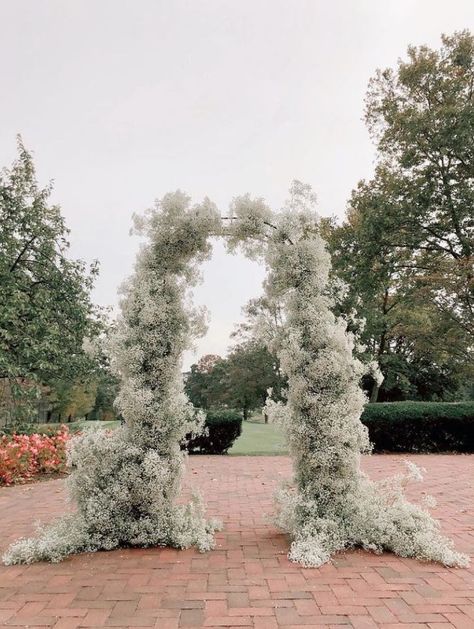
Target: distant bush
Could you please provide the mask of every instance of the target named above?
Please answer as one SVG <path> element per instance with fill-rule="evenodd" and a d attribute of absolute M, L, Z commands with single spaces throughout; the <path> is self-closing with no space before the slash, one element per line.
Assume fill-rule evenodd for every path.
<path fill-rule="evenodd" d="M 66 444 L 70 437 L 67 429 L 64 425 L 60 430 L 49 436 L 44 434 L 23 434 L 3 435 L 0 439 L 0 485 L 8 485 L 26 482 L 39 475 L 66 472 Z"/>
<path fill-rule="evenodd" d="M 205 431 L 203 435 L 193 438 L 187 442 L 186 448 L 190 454 L 225 454 L 233 444 L 236 439 L 240 436 L 242 428 L 242 417 L 240 412 L 232 410 L 222 409 L 224 410 L 210 410 L 206 412 Z"/>
<path fill-rule="evenodd" d="M 394 402 L 369 404 L 364 409 L 361 420 L 368 427 L 370 440 L 374 445 L 374 452 L 456 452 L 463 453 L 474 452 L 474 402 L 450 403 L 422 402 Z"/>
<path fill-rule="evenodd" d="M 64 424 L 55 423 L 47 424 L 31 423 L 29 424 L 23 424 L 13 427 L 3 427 L 0 431 L 0 437 L 6 436 L 11 438 L 15 435 L 23 436 L 25 435 L 30 436 L 35 434 L 45 436 L 52 436 L 56 434 Z M 72 424 L 71 423 L 67 425 L 68 432 L 74 432 L 71 428 Z"/>

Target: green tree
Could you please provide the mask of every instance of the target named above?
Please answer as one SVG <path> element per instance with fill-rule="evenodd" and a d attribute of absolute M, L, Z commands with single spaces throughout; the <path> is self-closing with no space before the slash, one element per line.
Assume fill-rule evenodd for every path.
<path fill-rule="evenodd" d="M 264 345 L 252 341 L 235 346 L 230 353 L 226 361 L 226 386 L 224 398 L 228 405 L 242 410 L 243 418 L 247 421 L 250 411 L 263 406 L 267 397 L 267 392 L 270 388 L 275 390 L 279 389 L 280 379 L 277 361 Z"/>
<path fill-rule="evenodd" d="M 117 413 L 114 407 L 114 402 L 118 393 L 119 385 L 117 377 L 107 368 L 100 371 L 97 377 L 96 386 L 96 393 L 94 405 L 90 413 L 90 419 L 97 420 L 109 421 L 117 419 Z"/>
<path fill-rule="evenodd" d="M 48 204 L 51 186 L 40 188 L 37 183 L 32 159 L 19 138 L 18 143 L 19 156 L 10 169 L 4 169 L 0 175 L 0 284 L 2 288 L 0 295 L 0 379 L 7 383 L 11 401 L 20 402 L 9 407 L 31 412 L 30 406 L 20 403 L 37 396 L 40 384 L 60 380 L 72 382 L 89 369 L 89 361 L 82 347 L 84 338 L 96 334 L 101 325 L 98 311 L 91 301 L 90 294 L 97 271 L 96 262 L 88 269 L 83 261 L 68 258 L 68 231 L 58 206 Z"/>
<path fill-rule="evenodd" d="M 352 196 L 344 225 L 331 229 L 329 239 L 336 272 L 347 283 L 348 291 L 343 308 L 347 312 L 354 308 L 367 320 L 362 336 L 368 350 L 380 362 L 385 379 L 380 392 L 383 399 L 452 397 L 464 379 L 472 377 L 474 336 L 473 281 L 474 220 L 472 210 L 474 195 L 474 100 L 474 39 L 468 31 L 443 38 L 443 45 L 438 52 L 425 47 L 409 47 L 407 61 L 400 61 L 396 70 L 379 70 L 370 83 L 367 98 L 366 119 L 377 145 L 379 159 L 374 178 L 360 182 Z M 371 401 L 379 399 L 378 385 L 372 383 Z"/>
<path fill-rule="evenodd" d="M 55 421 L 67 421 L 78 418 L 84 418 L 94 420 L 113 420 L 118 418 L 114 408 L 114 402 L 117 395 L 119 386 L 118 379 L 112 372 L 110 366 L 109 353 L 106 349 L 109 333 L 114 328 L 113 324 L 104 328 L 104 333 L 86 344 L 86 350 L 89 356 L 91 364 L 87 374 L 79 377 L 72 381 L 66 380 L 60 380 L 52 383 L 48 389 L 49 409 L 48 420 Z"/>
<path fill-rule="evenodd" d="M 409 253 L 409 264 L 419 291 L 437 307 L 441 315 L 453 321 L 462 333 L 468 333 L 474 340 L 474 282 L 473 263 L 474 241 L 474 61 L 474 37 L 468 30 L 442 37 L 442 47 L 436 51 L 424 46 L 408 48 L 408 61 L 399 61 L 397 69 L 378 71 L 370 83 L 366 104 L 366 120 L 377 144 L 381 166 L 374 179 L 391 178 L 383 242 L 392 251 L 403 250 Z"/>
<path fill-rule="evenodd" d="M 58 422 L 66 422 L 81 418 L 85 418 L 93 409 L 95 405 L 98 387 L 97 381 L 91 379 L 89 380 L 79 380 L 71 382 L 66 380 L 60 381 L 54 384 L 54 388 L 50 391 L 49 398 L 51 405 L 51 420 Z"/>
<path fill-rule="evenodd" d="M 382 185 L 383 178 L 368 182 L 362 182 L 352 196 L 350 209 L 343 224 L 333 229 L 329 239 L 335 273 L 345 282 L 348 290 L 338 308 L 346 315 L 355 310 L 365 321 L 365 328 L 355 330 L 366 347 L 364 359 L 377 358 L 385 377 L 380 392 L 377 383 L 369 379 L 367 383 L 372 400 L 391 400 L 414 398 L 427 399 L 452 396 L 469 370 L 469 358 L 465 334 L 459 334 L 459 327 L 453 320 L 442 315 L 432 300 L 427 299 L 419 287 L 417 275 L 411 267 L 411 252 L 403 248 L 393 249 L 385 243 L 386 218 L 390 211 L 390 191 Z M 429 389 L 426 379 L 419 377 L 428 370 L 432 385 Z M 349 324 L 354 327 L 354 322 L 349 316 Z"/>
<path fill-rule="evenodd" d="M 223 406 L 241 409 L 244 419 L 248 419 L 249 412 L 264 405 L 269 387 L 273 389 L 273 399 L 280 399 L 281 389 L 281 379 L 278 362 L 265 346 L 252 340 L 248 340 L 235 346 L 226 358 L 222 358 L 208 355 L 202 357 L 198 363 L 192 366 L 185 383 L 185 390 L 190 400 L 195 406 L 206 409 Z"/>
<path fill-rule="evenodd" d="M 207 409 L 220 406 L 224 403 L 224 399 L 226 387 L 226 361 L 219 356 L 207 354 L 203 356 L 197 363 L 192 365 L 189 373 L 186 378 L 185 385 L 185 391 L 193 405 L 199 408 Z"/>

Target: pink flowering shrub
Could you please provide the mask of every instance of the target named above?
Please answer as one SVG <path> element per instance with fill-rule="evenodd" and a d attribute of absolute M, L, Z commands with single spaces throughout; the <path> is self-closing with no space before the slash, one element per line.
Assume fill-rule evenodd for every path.
<path fill-rule="evenodd" d="M 22 434 L 4 435 L 0 440 L 0 485 L 8 485 L 27 482 L 37 475 L 61 472 L 66 470 L 66 446 L 70 436 L 66 426 L 62 426 L 57 432 L 51 435 L 37 434 L 26 435 Z"/>

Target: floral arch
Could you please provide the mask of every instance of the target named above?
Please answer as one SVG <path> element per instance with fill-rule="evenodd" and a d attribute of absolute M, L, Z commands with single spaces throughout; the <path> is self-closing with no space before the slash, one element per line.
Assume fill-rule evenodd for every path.
<path fill-rule="evenodd" d="M 360 469 L 360 453 L 369 450 L 369 439 L 359 418 L 366 400 L 359 384 L 364 367 L 353 355 L 354 340 L 343 319 L 334 316 L 328 289 L 330 262 L 313 208 L 314 198 L 309 188 L 295 181 L 286 210 L 274 212 L 261 200 L 244 196 L 234 200 L 230 217 L 222 219 L 213 203 L 206 199 L 202 204 L 192 206 L 188 197 L 180 192 L 167 195 L 141 218 L 135 217 L 136 231 L 148 239 L 138 256 L 135 271 L 123 289 L 122 312 L 112 349 L 113 367 L 121 377 L 121 389 L 116 403 L 126 424 L 111 435 L 89 434 L 75 440 L 69 456 L 73 471 L 67 483 L 78 510 L 51 523 L 35 538 L 17 541 L 5 554 L 5 563 L 27 563 L 39 560 L 58 561 L 72 553 L 128 546 L 168 545 L 182 548 L 195 545 L 202 551 L 212 549 L 217 522 L 206 520 L 200 499 L 196 497 L 186 506 L 177 502 L 186 457 L 179 447 L 187 432 L 199 430 L 204 418 L 190 404 L 182 390 L 181 357 L 195 336 L 203 331 L 202 318 L 189 301 L 189 289 L 199 278 L 198 265 L 211 255 L 211 237 L 224 236 L 230 251 L 240 248 L 249 256 L 263 260 L 268 272 L 264 287 L 267 299 L 284 304 L 285 323 L 271 342 L 289 382 L 286 407 L 269 403 L 269 412 L 284 419 L 294 468 L 294 482 L 279 492 L 276 521 L 291 536 L 290 558 L 307 566 L 320 566 L 338 550 L 358 546 L 378 552 L 388 549 L 402 556 L 438 561 L 448 565 L 464 565 L 467 559 L 455 551 L 426 510 L 405 500 L 402 489 L 404 476 L 381 483 L 371 482 Z"/>

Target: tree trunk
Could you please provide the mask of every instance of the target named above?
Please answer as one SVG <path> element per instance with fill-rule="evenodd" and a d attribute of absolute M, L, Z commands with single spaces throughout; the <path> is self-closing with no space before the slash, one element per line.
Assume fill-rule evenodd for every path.
<path fill-rule="evenodd" d="M 373 403 L 377 402 L 380 386 L 375 380 L 371 391 L 371 392 L 369 400 L 370 403 Z"/>
<path fill-rule="evenodd" d="M 377 358 L 379 365 L 381 356 L 385 353 L 387 337 L 387 325 L 385 320 L 383 331 L 380 338 L 379 345 L 377 353 Z M 375 381 L 374 381 L 370 395 L 369 402 L 373 403 L 377 402 L 380 388 L 380 385 Z M 388 302 L 389 294 L 388 289 L 385 289 L 384 294 L 382 308 L 383 315 L 386 316 L 388 312 Z"/>

